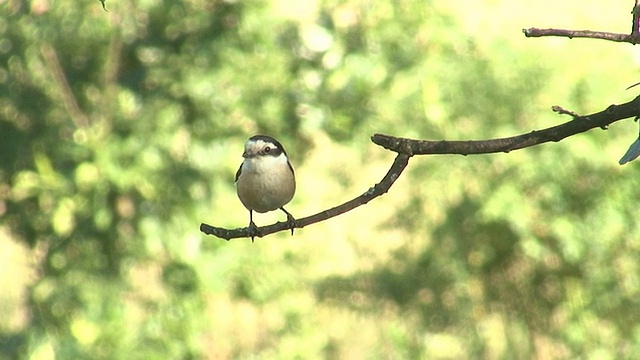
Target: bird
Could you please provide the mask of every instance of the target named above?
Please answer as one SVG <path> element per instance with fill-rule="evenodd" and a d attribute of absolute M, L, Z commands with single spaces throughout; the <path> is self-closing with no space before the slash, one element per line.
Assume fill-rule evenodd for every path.
<path fill-rule="evenodd" d="M 296 188 L 295 173 L 292 165 L 282 144 L 272 137 L 265 135 L 254 135 L 247 140 L 244 146 L 243 160 L 235 176 L 237 195 L 245 208 L 249 210 L 249 232 L 253 243 L 255 236 L 260 236 L 258 229 L 253 220 L 253 212 L 264 213 L 280 209 L 286 214 L 289 227 L 292 235 L 296 226 L 296 219 L 283 207 L 293 199 Z"/>

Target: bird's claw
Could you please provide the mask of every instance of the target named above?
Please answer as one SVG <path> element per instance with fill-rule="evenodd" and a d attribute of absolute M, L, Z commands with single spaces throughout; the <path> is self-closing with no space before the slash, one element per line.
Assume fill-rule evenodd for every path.
<path fill-rule="evenodd" d="M 289 227 L 291 231 L 291 235 L 293 236 L 295 227 L 297 227 L 296 219 L 290 214 L 287 213 L 287 224 Z"/>
<path fill-rule="evenodd" d="M 258 228 L 254 222 L 252 221 L 251 221 L 248 227 L 249 236 L 251 237 L 251 241 L 254 242 L 254 237 L 256 236 L 260 237 L 262 236 Z"/>
<path fill-rule="evenodd" d="M 295 218 L 283 207 L 280 207 L 280 208 L 287 216 L 287 222 L 286 222 L 291 231 L 292 236 L 293 236 L 295 227 L 297 227 L 297 223 Z"/>

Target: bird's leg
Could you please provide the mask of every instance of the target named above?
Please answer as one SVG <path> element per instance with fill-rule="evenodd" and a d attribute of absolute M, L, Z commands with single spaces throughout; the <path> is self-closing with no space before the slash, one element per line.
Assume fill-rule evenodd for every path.
<path fill-rule="evenodd" d="M 256 236 L 260 236 L 260 233 L 257 226 L 256 225 L 253 221 L 252 218 L 252 210 L 249 210 L 250 214 L 250 221 L 248 229 L 249 230 L 249 234 L 251 238 L 252 242 L 254 242 L 254 237 Z"/>
<path fill-rule="evenodd" d="M 287 223 L 291 231 L 292 236 L 294 232 L 294 228 L 298 225 L 296 224 L 296 220 L 286 209 L 285 211 L 284 207 L 280 207 L 281 210 L 286 213 L 287 217 Z"/>

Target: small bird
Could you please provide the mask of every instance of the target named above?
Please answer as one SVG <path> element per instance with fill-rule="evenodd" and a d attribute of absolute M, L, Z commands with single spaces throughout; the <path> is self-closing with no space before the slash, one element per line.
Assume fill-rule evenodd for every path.
<path fill-rule="evenodd" d="M 243 161 L 236 174 L 237 195 L 242 203 L 249 211 L 250 216 L 249 229 L 253 243 L 255 235 L 260 235 L 257 227 L 253 221 L 253 211 L 263 213 L 279 209 L 287 215 L 287 223 L 291 230 L 292 236 L 296 225 L 295 218 L 283 207 L 292 199 L 296 189 L 295 174 L 284 148 L 276 139 L 265 135 L 255 135 L 248 139 L 244 146 Z"/>

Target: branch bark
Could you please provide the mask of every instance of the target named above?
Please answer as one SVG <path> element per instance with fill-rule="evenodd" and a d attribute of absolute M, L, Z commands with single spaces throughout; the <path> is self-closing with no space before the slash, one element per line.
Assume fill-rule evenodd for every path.
<path fill-rule="evenodd" d="M 522 30 L 526 37 L 561 36 L 559 37 L 578 38 L 585 38 L 600 39 L 618 42 L 626 42 L 634 45 L 640 43 L 640 0 L 635 0 L 635 4 L 632 10 L 632 24 L 630 34 L 626 34 L 586 30 L 573 30 L 549 28 L 547 29 L 531 28 Z"/>
<path fill-rule="evenodd" d="M 454 141 L 439 141 L 417 140 L 402 138 L 379 134 L 373 136 L 372 141 L 388 150 L 411 155 L 442 154 L 459 154 L 463 155 L 508 152 L 548 142 L 557 142 L 570 136 L 596 128 L 606 129 L 610 124 L 623 119 L 640 116 L 640 95 L 631 101 L 618 105 L 611 105 L 604 110 L 590 115 L 580 116 L 556 106 L 552 107 L 554 111 L 563 114 L 573 114 L 573 120 L 556 126 L 540 130 L 535 130 L 528 133 L 510 137 L 486 140 Z"/>
<path fill-rule="evenodd" d="M 550 28 L 546 29 L 532 28 L 527 29 L 523 29 L 523 33 L 528 37 L 558 36 L 572 38 L 585 38 L 600 39 L 618 42 L 627 42 L 635 45 L 640 42 L 640 38 L 637 33 L 626 34 L 597 31 L 587 30 L 576 30 L 558 29 Z"/>

